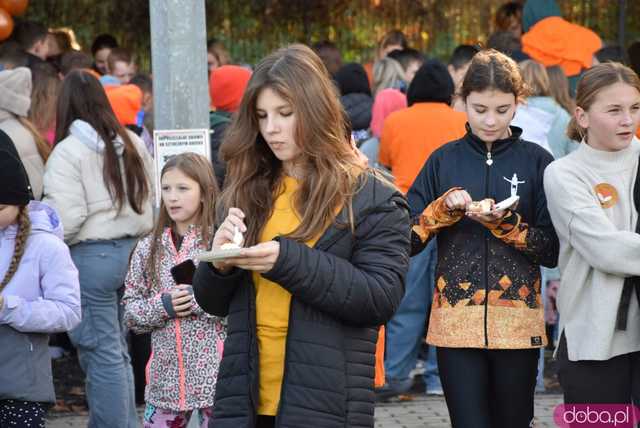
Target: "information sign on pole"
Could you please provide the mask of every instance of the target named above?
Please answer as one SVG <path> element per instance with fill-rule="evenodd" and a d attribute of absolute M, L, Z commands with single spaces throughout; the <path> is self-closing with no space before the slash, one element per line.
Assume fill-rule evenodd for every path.
<path fill-rule="evenodd" d="M 160 181 L 162 169 L 168 160 L 173 156 L 187 152 L 192 152 L 200 154 L 210 160 L 209 129 L 179 129 L 175 130 L 154 130 L 155 173 L 156 205 L 159 208 L 161 197 L 161 185 Z"/>

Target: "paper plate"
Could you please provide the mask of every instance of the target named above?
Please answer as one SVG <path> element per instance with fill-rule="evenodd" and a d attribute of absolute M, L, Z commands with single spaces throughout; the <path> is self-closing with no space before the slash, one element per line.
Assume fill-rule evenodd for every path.
<path fill-rule="evenodd" d="M 233 248 L 231 249 L 222 249 L 206 252 L 201 253 L 196 256 L 197 260 L 208 262 L 239 256 L 242 248 Z"/>
<path fill-rule="evenodd" d="M 512 196 L 494 205 L 494 210 L 503 210 L 511 208 L 519 201 L 519 196 L 515 195 L 517 196 Z"/>

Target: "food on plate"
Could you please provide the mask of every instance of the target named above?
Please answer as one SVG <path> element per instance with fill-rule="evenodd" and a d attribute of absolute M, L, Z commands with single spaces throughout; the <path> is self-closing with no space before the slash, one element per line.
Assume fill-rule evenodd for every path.
<path fill-rule="evenodd" d="M 493 199 L 488 198 L 480 201 L 474 201 L 470 203 L 467 208 L 467 212 L 478 213 L 487 213 L 491 211 L 493 207 L 495 202 Z"/>

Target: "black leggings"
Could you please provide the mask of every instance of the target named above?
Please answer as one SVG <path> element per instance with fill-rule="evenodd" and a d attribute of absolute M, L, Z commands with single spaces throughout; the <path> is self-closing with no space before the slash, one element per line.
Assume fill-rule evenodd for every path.
<path fill-rule="evenodd" d="M 621 404 L 627 404 L 633 401 L 638 406 L 640 398 L 640 352 L 635 352 L 614 357 L 608 360 L 599 361 L 593 360 L 572 361 L 568 359 L 566 339 L 563 333 L 558 346 L 557 356 L 558 366 L 558 375 L 564 394 L 564 402 L 568 404 L 610 403 Z"/>
<path fill-rule="evenodd" d="M 43 403 L 12 400 L 0 400 L 0 428 L 45 428 L 45 419 L 47 412 L 47 405 Z"/>
<path fill-rule="evenodd" d="M 529 428 L 534 416 L 534 393 L 536 382 L 538 360 L 540 353 L 540 349 L 508 350 L 494 350 L 463 348 L 447 348 L 437 347 L 437 359 L 441 381 L 453 428 Z"/>

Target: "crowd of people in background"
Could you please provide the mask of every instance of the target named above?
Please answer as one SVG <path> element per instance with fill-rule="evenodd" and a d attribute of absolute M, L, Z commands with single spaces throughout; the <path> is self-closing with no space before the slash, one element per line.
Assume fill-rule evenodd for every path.
<path fill-rule="evenodd" d="M 414 49 L 401 30 L 391 30 L 380 39 L 371 62 L 343 62 L 339 47 L 329 40 L 281 48 L 254 65 L 235 64 L 220 39 L 207 43 L 211 138 L 209 158 L 188 152 L 171 158 L 161 171 L 154 171 L 153 77 L 139 70 L 135 54 L 108 34 L 97 35 L 88 51 L 81 50 L 70 28 L 54 29 L 23 19 L 0 47 L 0 366 L 0 427 L 44 427 L 48 408 L 55 400 L 50 358 L 74 352 L 83 371 L 90 427 L 138 427 L 137 406 L 145 404 L 144 427 L 184 427 L 195 414 L 201 427 L 373 426 L 374 403 L 407 395 L 422 376 L 425 394 L 444 395 L 453 427 L 527 427 L 534 418 L 534 393 L 544 391 L 545 349 L 554 349 L 565 403 L 637 403 L 640 380 L 640 221 L 640 140 L 640 40 L 627 47 L 605 42 L 593 30 L 565 20 L 555 0 L 532 0 L 501 5 L 486 43 L 457 45 L 446 62 Z M 197 263 L 197 254 L 237 243 L 243 247 L 232 257 Z M 473 211 L 474 202 L 491 199 L 487 210 Z M 156 172 L 160 177 L 160 195 L 152 186 Z M 509 406 L 495 398 L 509 396 Z"/>

